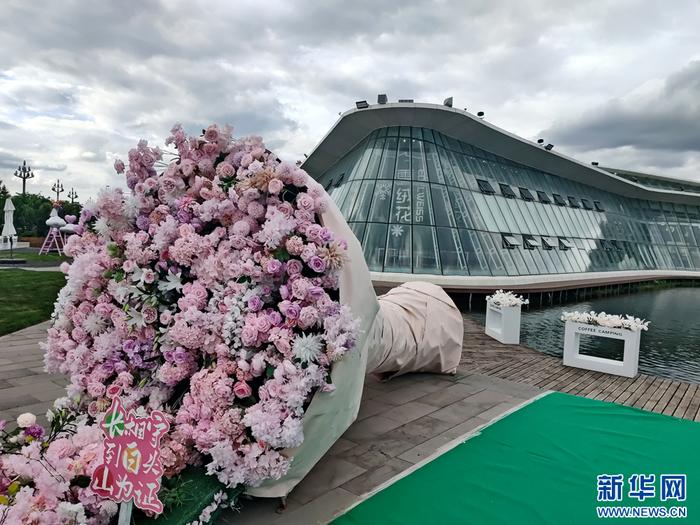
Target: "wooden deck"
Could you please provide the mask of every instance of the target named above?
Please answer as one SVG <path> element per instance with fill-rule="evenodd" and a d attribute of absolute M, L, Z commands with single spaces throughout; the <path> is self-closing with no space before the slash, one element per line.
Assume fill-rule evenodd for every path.
<path fill-rule="evenodd" d="M 599 400 L 608 401 L 690 420 L 700 421 L 700 385 L 642 374 L 633 379 L 564 366 L 561 358 L 546 355 L 521 345 L 504 345 L 485 335 L 483 325 L 464 315 L 464 347 L 461 366 L 471 372 L 531 385 L 547 390 L 554 390 Z"/>

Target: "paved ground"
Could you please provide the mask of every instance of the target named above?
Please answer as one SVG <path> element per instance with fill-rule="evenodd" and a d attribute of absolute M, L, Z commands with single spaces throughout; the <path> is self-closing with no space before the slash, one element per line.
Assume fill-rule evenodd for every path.
<path fill-rule="evenodd" d="M 364 494 L 431 454 L 444 445 L 470 432 L 510 409 L 549 389 L 625 404 L 689 419 L 699 419 L 700 395 L 699 385 L 640 375 L 636 380 L 565 367 L 558 358 L 547 356 L 522 346 L 505 346 L 484 335 L 482 326 L 465 316 L 465 343 L 462 362 L 456 376 L 407 375 L 383 384 L 368 377 L 358 419 L 301 484 L 289 495 L 286 512 L 275 513 L 279 500 L 242 500 L 239 512 L 229 511 L 221 518 L 221 523 L 234 525 L 303 524 L 325 523 Z M 47 322 L 0 338 L 0 418 L 13 418 L 25 410 L 43 414 L 54 398 L 62 394 L 63 379 L 43 374 L 42 356 L 37 344 L 44 336 Z"/>
<path fill-rule="evenodd" d="M 64 394 L 65 378 L 49 375 L 43 372 L 43 353 L 39 347 L 38 342 L 44 339 L 49 322 L 45 322 L 24 329 L 5 336 L 0 337 L 0 419 L 14 419 L 23 412 L 32 412 L 40 416 L 40 420 L 45 423 L 43 417 L 53 400 Z"/>

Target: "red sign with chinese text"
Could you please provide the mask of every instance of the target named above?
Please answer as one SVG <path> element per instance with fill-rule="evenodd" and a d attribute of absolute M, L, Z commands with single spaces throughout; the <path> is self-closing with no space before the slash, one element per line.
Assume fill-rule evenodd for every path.
<path fill-rule="evenodd" d="M 157 495 L 160 489 L 163 470 L 160 454 L 160 440 L 169 431 L 169 424 L 162 411 L 154 410 L 146 417 L 139 417 L 132 411 L 126 412 L 118 396 L 122 392 L 118 391 L 110 392 L 113 402 L 101 424 L 104 435 L 103 462 L 93 471 L 90 487 L 96 494 L 116 502 L 127 502 L 132 499 L 136 507 L 159 514 L 163 512 L 163 505 Z"/>

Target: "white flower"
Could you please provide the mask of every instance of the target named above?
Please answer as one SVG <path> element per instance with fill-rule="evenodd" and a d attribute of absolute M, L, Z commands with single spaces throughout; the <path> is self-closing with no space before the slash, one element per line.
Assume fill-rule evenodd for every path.
<path fill-rule="evenodd" d="M 633 331 L 648 330 L 649 322 L 642 319 L 627 315 L 623 318 L 622 316 L 609 314 L 603 312 L 597 313 L 593 311 L 589 312 L 568 312 L 564 311 L 561 316 L 561 320 L 606 327 L 609 328 L 620 328 Z"/>
<path fill-rule="evenodd" d="M 182 290 L 183 286 L 180 273 L 174 274 L 176 273 L 168 272 L 165 280 L 159 281 L 158 285 L 158 289 L 162 292 L 166 292 L 172 290 Z"/>
<path fill-rule="evenodd" d="M 68 502 L 64 501 L 59 504 L 57 510 L 60 523 L 65 524 L 76 525 L 80 524 L 81 525 L 87 523 L 87 519 L 85 513 L 85 509 L 81 503 L 72 504 Z"/>
<path fill-rule="evenodd" d="M 101 236 L 106 238 L 110 238 L 110 227 L 106 219 L 101 217 L 96 220 L 94 224 L 94 228 L 97 234 Z"/>
<path fill-rule="evenodd" d="M 29 413 L 24 413 L 19 415 L 17 419 L 17 425 L 21 428 L 26 428 L 35 424 L 36 422 L 36 417 L 34 414 L 27 412 Z"/>
<path fill-rule="evenodd" d="M 134 219 L 138 214 L 140 208 L 137 199 L 130 195 L 125 198 L 123 205 L 123 212 L 126 217 L 130 219 Z"/>
<path fill-rule="evenodd" d="M 318 358 L 323 349 L 321 336 L 317 335 L 310 335 L 304 334 L 295 338 L 293 342 L 292 349 L 295 356 L 297 358 L 301 361 L 306 363 L 314 361 Z"/>
<path fill-rule="evenodd" d="M 83 326 L 88 333 L 93 337 L 104 331 L 106 327 L 106 321 L 100 316 L 94 312 L 91 312 L 84 321 Z"/>
<path fill-rule="evenodd" d="M 502 290 L 496 290 L 493 295 L 486 297 L 486 301 L 497 306 L 520 306 L 529 304 L 529 300 L 517 295 L 510 291 L 505 292 Z"/>

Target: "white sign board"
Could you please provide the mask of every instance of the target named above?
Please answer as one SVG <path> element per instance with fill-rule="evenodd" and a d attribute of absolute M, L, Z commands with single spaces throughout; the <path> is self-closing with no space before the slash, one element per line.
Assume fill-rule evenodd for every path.
<path fill-rule="evenodd" d="M 498 306 L 487 302 L 485 333 L 504 344 L 519 344 L 521 315 L 521 306 Z"/>
<path fill-rule="evenodd" d="M 618 375 L 628 377 L 635 377 L 638 372 L 639 349 L 641 336 L 641 332 L 618 328 L 611 328 L 569 321 L 565 321 L 565 330 L 563 365 Z M 624 341 L 623 361 L 579 354 L 581 335 L 586 335 L 616 339 Z"/>

